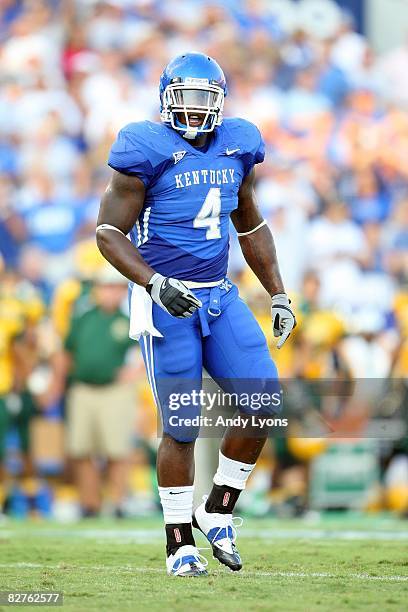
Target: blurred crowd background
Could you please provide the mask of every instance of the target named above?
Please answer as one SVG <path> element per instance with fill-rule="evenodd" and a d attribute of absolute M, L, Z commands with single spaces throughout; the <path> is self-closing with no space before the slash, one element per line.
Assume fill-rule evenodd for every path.
<path fill-rule="evenodd" d="M 365 33 L 361 15 L 344 9 L 351 2 L 270 0 L 109 0 L 0 0 L 0 509 L 13 516 L 41 515 L 68 518 L 105 512 L 119 516 L 141 514 L 158 509 L 154 485 L 156 421 L 138 345 L 127 340 L 126 286 L 105 267 L 94 240 L 98 202 L 111 173 L 105 161 L 118 129 L 130 121 L 159 119 L 158 81 L 162 69 L 172 56 L 187 50 L 205 51 L 221 63 L 229 85 L 224 114 L 244 117 L 259 126 L 266 142 L 266 162 L 258 169 L 257 192 L 260 207 L 274 235 L 283 276 L 300 320 L 294 336 L 279 353 L 273 348 L 268 297 L 245 266 L 235 236 L 231 235 L 231 275 L 268 335 L 281 377 L 300 381 L 341 377 L 382 381 L 375 388 L 386 396 L 383 418 L 407 406 L 408 339 L 408 15 L 406 38 L 378 53 Z M 392 441 L 379 438 L 325 441 L 302 437 L 297 430 L 288 439 L 269 442 L 243 503 L 247 513 L 301 514 L 312 509 L 349 508 L 408 511 L 408 444 L 404 422 L 400 422 Z M 66 451 L 66 438 L 73 435 L 67 416 L 67 389 L 84 382 L 103 395 L 115 383 L 130 391 L 132 443 L 125 457 L 104 447 L 95 462 Z M 84 318 L 92 315 L 93 337 L 81 336 Z M 107 479 L 101 490 L 94 471 L 107 467 Z"/>

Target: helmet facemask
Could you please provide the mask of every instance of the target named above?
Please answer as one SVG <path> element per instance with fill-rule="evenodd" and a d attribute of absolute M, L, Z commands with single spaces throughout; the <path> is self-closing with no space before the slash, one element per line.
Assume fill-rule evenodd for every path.
<path fill-rule="evenodd" d="M 224 91 L 218 84 L 210 84 L 207 79 L 186 78 L 184 82 L 174 82 L 167 86 L 163 93 L 161 116 L 163 122 L 170 123 L 173 129 L 184 133 L 184 138 L 193 139 L 199 134 L 212 132 L 214 128 L 222 123 L 222 117 L 224 102 Z"/>

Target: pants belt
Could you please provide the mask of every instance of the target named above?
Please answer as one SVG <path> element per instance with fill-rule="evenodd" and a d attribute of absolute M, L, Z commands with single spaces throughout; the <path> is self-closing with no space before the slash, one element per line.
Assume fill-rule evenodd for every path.
<path fill-rule="evenodd" d="M 224 278 L 218 281 L 206 282 L 201 282 L 180 280 L 186 287 L 190 289 L 207 288 L 216 287 L 220 285 L 221 285 L 224 280 Z"/>

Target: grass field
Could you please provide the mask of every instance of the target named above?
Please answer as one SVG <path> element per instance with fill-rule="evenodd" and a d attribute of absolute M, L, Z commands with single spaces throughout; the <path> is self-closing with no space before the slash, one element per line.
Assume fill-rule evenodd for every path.
<path fill-rule="evenodd" d="M 408 609 L 408 523 L 387 517 L 345 519 L 341 517 L 330 517 L 311 524 L 305 521 L 247 520 L 240 531 L 239 548 L 245 564 L 243 571 L 233 574 L 212 559 L 208 549 L 201 552 L 209 557 L 210 577 L 197 579 L 170 578 L 165 575 L 163 562 L 164 544 L 160 520 L 94 521 L 90 520 L 73 525 L 5 522 L 0 528 L 0 590 L 64 591 L 64 608 L 77 611 L 94 610 L 157 610 L 184 611 L 191 610 L 232 611 L 263 610 L 294 612 L 359 610 L 404 611 Z M 201 535 L 197 542 L 200 547 L 207 545 Z M 35 608 L 26 606 L 27 611 Z"/>

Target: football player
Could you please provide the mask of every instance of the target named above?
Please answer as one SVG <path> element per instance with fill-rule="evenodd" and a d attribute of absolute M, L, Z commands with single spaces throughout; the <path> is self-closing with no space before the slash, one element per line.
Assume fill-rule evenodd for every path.
<path fill-rule="evenodd" d="M 224 73 L 215 60 L 201 53 L 187 53 L 173 59 L 163 71 L 160 82 L 161 124 L 144 121 L 127 125 L 121 130 L 111 150 L 108 163 L 114 171 L 101 203 L 97 231 L 97 243 L 105 258 L 130 280 L 131 336 L 139 339 L 149 380 L 162 421 L 163 431 L 157 461 L 159 492 L 163 509 L 167 542 L 167 573 L 179 576 L 206 575 L 206 570 L 195 544 L 192 527 L 200 529 L 211 543 L 214 557 L 234 571 L 241 569 L 242 563 L 235 544 L 236 532 L 232 515 L 237 500 L 255 466 L 267 434 L 261 427 L 255 436 L 227 429 L 221 444 L 218 467 L 208 498 L 192 513 L 194 473 L 194 443 L 199 430 L 175 424 L 169 402 L 169 387 L 166 381 L 176 381 L 174 388 L 195 389 L 200 385 L 203 367 L 216 380 L 233 389 L 242 381 L 266 380 L 276 389 L 277 371 L 269 353 L 266 340 L 255 318 L 239 296 L 237 288 L 226 277 L 229 243 L 229 220 L 233 222 L 246 261 L 271 297 L 273 331 L 280 348 L 287 339 L 296 323 L 279 271 L 272 235 L 257 206 L 254 193 L 255 165 L 264 160 L 264 144 L 259 131 L 252 123 L 238 118 L 223 118 L 223 107 L 227 89 Z M 200 412 L 200 406 L 193 402 L 180 411 L 192 418 Z M 273 407 L 268 406 L 266 414 L 274 414 Z"/>

